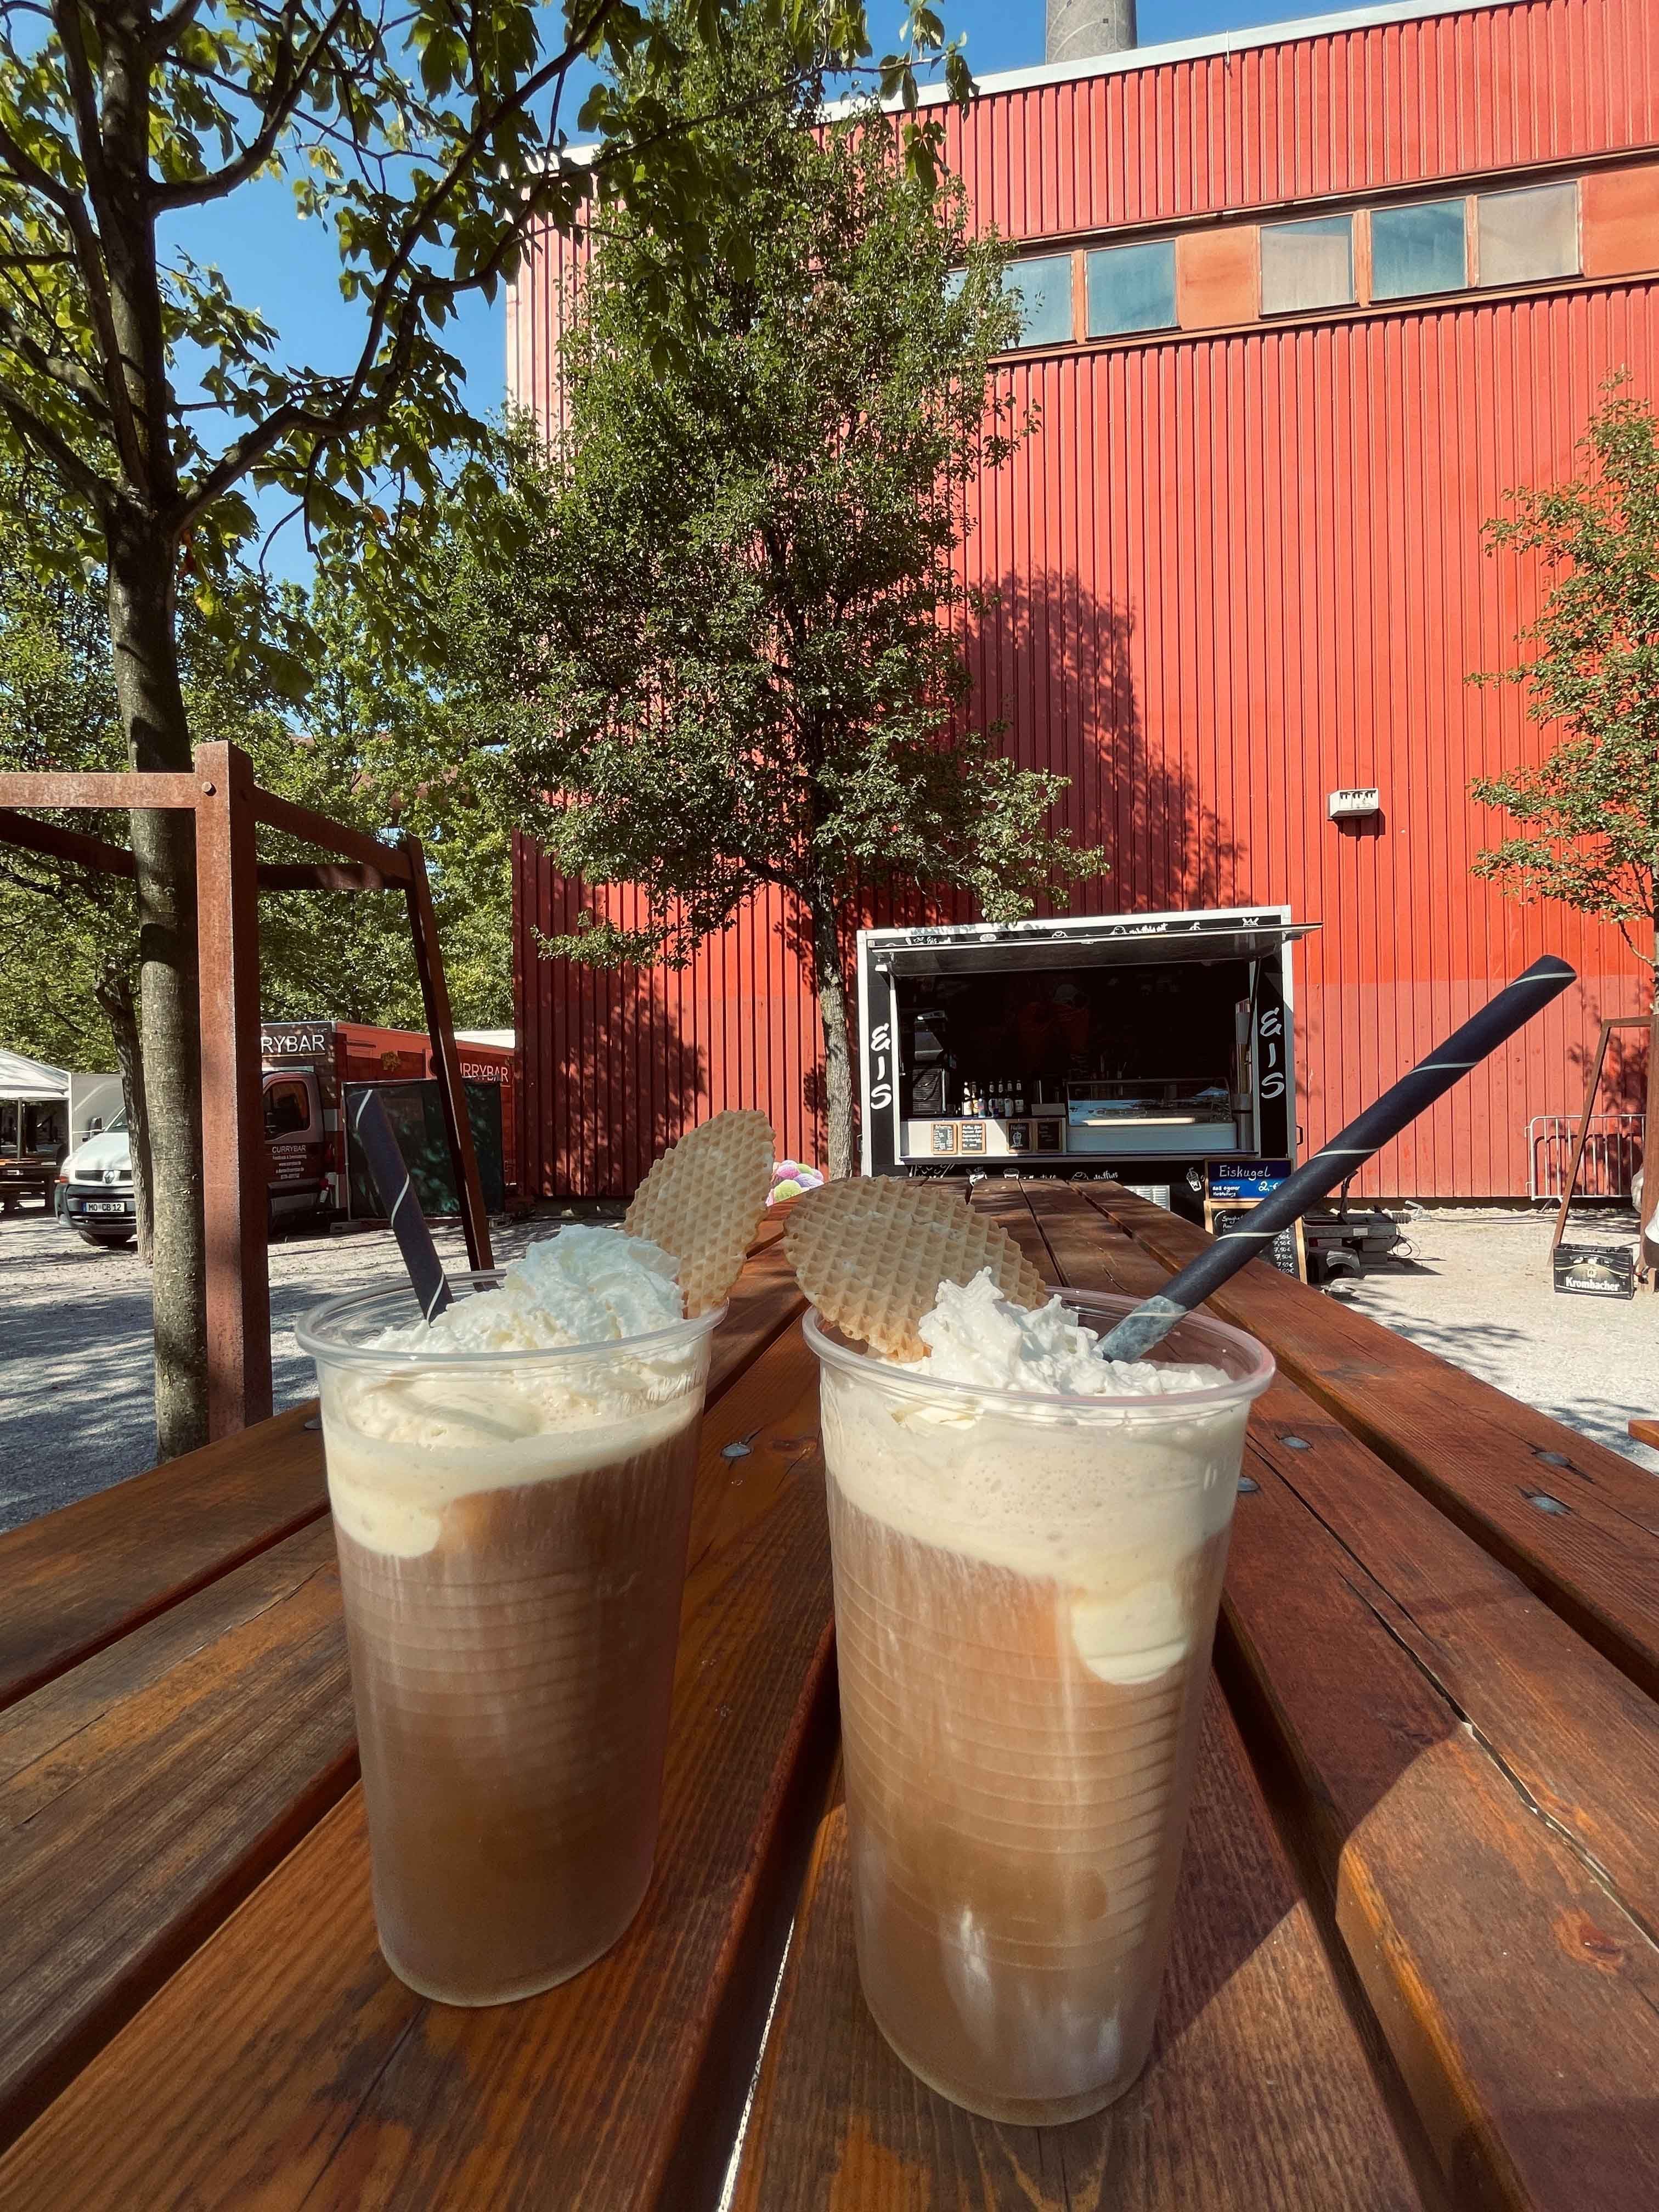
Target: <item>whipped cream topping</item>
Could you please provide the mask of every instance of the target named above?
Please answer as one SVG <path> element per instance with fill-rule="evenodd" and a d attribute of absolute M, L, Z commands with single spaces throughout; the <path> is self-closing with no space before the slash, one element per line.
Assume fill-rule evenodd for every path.
<path fill-rule="evenodd" d="M 906 1388 L 887 1391 L 872 1377 L 825 1367 L 822 1408 L 826 1457 L 837 1490 L 860 1510 L 932 1549 L 974 1559 L 1048 1588 L 1080 1662 L 1097 1679 L 1127 1687 L 1158 1680 L 1207 1648 L 1218 1563 L 1210 1547 L 1231 1522 L 1249 1393 L 1228 1389 L 1230 1378 L 1214 1365 L 1108 1361 L 1098 1336 L 1057 1297 L 1035 1312 L 1006 1303 L 987 1269 L 965 1285 L 941 1282 L 934 1308 L 917 1326 L 928 1352 L 921 1361 L 884 1363 Z M 1171 1394 L 1210 1389 L 1223 1393 L 1216 1404 L 1169 1404 Z M 932 1394 L 909 1386 L 934 1381 L 968 1387 Z M 1039 1394 L 1011 1402 L 1000 1392 Z"/>
<path fill-rule="evenodd" d="M 918 1323 L 918 1334 L 929 1350 L 922 1360 L 904 1364 L 907 1372 L 944 1382 L 1000 1389 L 1083 1396 L 1163 1395 L 1224 1386 L 1228 1377 L 1214 1366 L 1108 1359 L 1098 1334 L 1084 1325 L 1058 1295 L 1036 1311 L 1018 1307 L 1001 1297 L 988 1267 L 964 1285 L 942 1281 L 933 1310 Z"/>
<path fill-rule="evenodd" d="M 383 1334 L 381 1346 L 466 1354 L 559 1348 L 571 1345 L 615 1341 L 668 1328 L 684 1318 L 685 1301 L 676 1277 L 679 1261 L 647 1240 L 627 1236 L 617 1229 L 574 1224 L 533 1243 L 506 1269 L 497 1289 L 458 1298 L 430 1324 L 422 1321 Z"/>
<path fill-rule="evenodd" d="M 708 1356 L 708 1328 L 635 1351 L 633 1342 L 684 1321 L 677 1259 L 650 1242 L 611 1229 L 574 1224 L 531 1245 L 494 1289 L 465 1291 L 435 1319 L 384 1331 L 365 1351 L 393 1355 L 381 1370 L 319 1363 L 328 1480 L 336 1521 L 356 1540 L 385 1553 L 412 1557 L 440 1541 L 446 1508 L 460 1498 L 599 1468 L 659 1447 L 698 1419 Z M 558 1360 L 514 1360 L 512 1355 L 539 1351 L 568 1352 Z"/>

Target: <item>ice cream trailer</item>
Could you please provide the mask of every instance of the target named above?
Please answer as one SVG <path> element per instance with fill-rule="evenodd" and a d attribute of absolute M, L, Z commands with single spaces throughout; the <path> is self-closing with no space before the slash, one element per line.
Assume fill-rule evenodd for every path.
<path fill-rule="evenodd" d="M 1015 1164 L 1076 1175 L 1097 1170 L 1140 1188 L 1195 1182 L 1216 1160 L 1295 1162 L 1292 952 L 1295 942 L 1319 924 L 1293 921 L 1289 908 L 1270 907 L 865 930 L 857 942 L 864 1172 L 878 1174 L 1006 1170 Z"/>

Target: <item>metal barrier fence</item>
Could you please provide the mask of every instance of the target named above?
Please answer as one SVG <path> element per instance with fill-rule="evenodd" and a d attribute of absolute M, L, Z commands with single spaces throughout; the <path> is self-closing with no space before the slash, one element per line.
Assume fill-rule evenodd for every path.
<path fill-rule="evenodd" d="M 1643 1115 L 1638 1113 L 1604 1113 L 1591 1116 L 1574 1194 L 1582 1199 L 1627 1197 L 1643 1153 Z M 1528 1122 L 1528 1195 L 1533 1199 L 1559 1200 L 1565 1193 L 1565 1180 L 1580 1125 L 1580 1116 L 1570 1115 L 1540 1115 Z"/>

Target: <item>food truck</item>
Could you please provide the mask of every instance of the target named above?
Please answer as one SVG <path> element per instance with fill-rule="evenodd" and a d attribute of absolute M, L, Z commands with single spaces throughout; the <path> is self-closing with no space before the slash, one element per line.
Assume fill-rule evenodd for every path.
<path fill-rule="evenodd" d="M 1319 924 L 1293 920 L 1288 907 L 1265 907 L 863 930 L 857 942 L 864 1172 L 875 1175 L 1034 1170 L 1107 1176 L 1164 1196 L 1174 1187 L 1206 1195 L 1217 1163 L 1233 1171 L 1217 1182 L 1272 1185 L 1297 1158 L 1292 958 L 1295 944 Z"/>
<path fill-rule="evenodd" d="M 272 1224 L 310 1217 L 377 1219 L 383 1211 L 349 1127 L 349 1108 L 365 1085 L 379 1088 L 410 1169 L 423 1212 L 438 1215 L 458 1210 L 428 1036 L 347 1021 L 264 1022 L 261 1033 L 264 1127 L 270 1157 L 270 1200 Z M 514 1052 L 510 1048 L 458 1040 L 458 1055 L 487 1209 L 495 1212 L 517 1198 Z"/>

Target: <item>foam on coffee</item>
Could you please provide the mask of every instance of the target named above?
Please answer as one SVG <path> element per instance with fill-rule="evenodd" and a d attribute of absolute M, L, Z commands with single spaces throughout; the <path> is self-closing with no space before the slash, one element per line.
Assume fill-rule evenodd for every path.
<path fill-rule="evenodd" d="M 395 1556 L 418 1557 L 438 1543 L 444 1510 L 459 1498 L 583 1473 L 653 1450 L 697 1419 L 698 1401 L 686 1395 L 686 1376 L 702 1352 L 672 1342 L 619 1359 L 617 1340 L 672 1329 L 684 1310 L 672 1257 L 646 1241 L 611 1230 L 573 1226 L 535 1244 L 506 1271 L 500 1287 L 461 1297 L 434 1321 L 386 1331 L 368 1350 L 388 1354 L 386 1364 L 325 1377 L 330 1500 L 340 1527 L 360 1544 Z M 514 1354 L 570 1348 L 569 1356 L 553 1362 L 514 1358 Z M 477 1372 L 479 1357 L 500 1352 L 501 1366 Z M 445 1358 L 466 1355 L 447 1370 Z"/>
<path fill-rule="evenodd" d="M 1068 1594 L 1078 1657 L 1103 1681 L 1146 1681 L 1184 1658 L 1191 1638 L 1190 1562 L 1230 1522 L 1247 1406 L 1243 1401 L 1170 1423 L 1170 1395 L 1225 1386 L 1227 1377 L 1214 1367 L 1101 1361 L 1094 1333 L 1080 1327 L 1058 1300 L 1035 1314 L 1006 1305 L 983 1280 L 964 1287 L 941 1283 L 938 1304 L 919 1328 L 930 1357 L 890 1370 L 908 1386 L 890 1395 L 848 1388 L 833 1368 L 826 1370 L 823 1409 L 826 1449 L 843 1492 L 862 1511 L 925 1544 L 1055 1583 Z M 1053 1392 L 1050 1403 L 1013 1414 L 973 1394 L 972 1385 Z M 941 1380 L 969 1385 L 939 1391 L 927 1386 Z"/>

